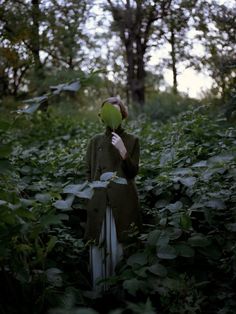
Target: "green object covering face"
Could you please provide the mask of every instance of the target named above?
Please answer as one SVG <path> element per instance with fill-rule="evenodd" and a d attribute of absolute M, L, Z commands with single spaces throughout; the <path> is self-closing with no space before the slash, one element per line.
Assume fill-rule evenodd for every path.
<path fill-rule="evenodd" d="M 120 125 L 122 121 L 122 117 L 121 113 L 116 107 L 109 103 L 105 103 L 101 109 L 100 112 L 100 116 L 106 126 L 108 126 L 114 130 Z"/>

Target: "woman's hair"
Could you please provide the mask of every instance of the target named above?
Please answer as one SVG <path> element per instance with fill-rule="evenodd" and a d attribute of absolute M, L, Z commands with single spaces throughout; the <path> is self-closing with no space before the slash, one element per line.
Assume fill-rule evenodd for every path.
<path fill-rule="evenodd" d="M 115 104 L 119 105 L 121 111 L 122 119 L 124 119 L 128 117 L 128 107 L 123 103 L 119 97 L 111 97 L 107 98 L 103 103 L 102 102 L 101 109 L 105 103 Z"/>

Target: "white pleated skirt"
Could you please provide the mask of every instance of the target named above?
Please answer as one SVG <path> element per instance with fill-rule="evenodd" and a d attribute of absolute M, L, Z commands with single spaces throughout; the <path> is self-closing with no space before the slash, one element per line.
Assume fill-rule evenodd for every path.
<path fill-rule="evenodd" d="M 91 273 L 93 289 L 102 291 L 107 290 L 109 285 L 105 282 L 98 285 L 96 284 L 98 280 L 104 279 L 115 274 L 115 268 L 117 264 L 121 259 L 123 255 L 123 249 L 122 244 L 118 242 L 116 229 L 115 222 L 111 208 L 107 205 L 106 211 L 102 225 L 101 234 L 100 232 L 99 242 L 98 246 L 94 245 L 90 245 L 90 273 Z"/>

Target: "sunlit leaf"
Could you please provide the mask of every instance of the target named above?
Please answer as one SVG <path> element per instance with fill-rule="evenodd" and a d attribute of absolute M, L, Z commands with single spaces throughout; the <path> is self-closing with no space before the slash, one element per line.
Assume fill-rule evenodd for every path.
<path fill-rule="evenodd" d="M 126 178 L 120 177 L 115 177 L 117 178 L 113 178 L 112 181 L 118 184 L 127 184 L 127 182 Z"/>
<path fill-rule="evenodd" d="M 116 172 L 107 172 L 103 173 L 100 177 L 101 182 L 102 181 L 106 181 L 111 179 L 112 177 L 116 175 Z"/>

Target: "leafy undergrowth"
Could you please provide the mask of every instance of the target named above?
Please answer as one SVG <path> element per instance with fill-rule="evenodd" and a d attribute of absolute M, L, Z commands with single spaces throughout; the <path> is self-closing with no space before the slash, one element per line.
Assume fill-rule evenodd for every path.
<path fill-rule="evenodd" d="M 145 115 L 141 115 L 134 121 L 130 121 L 126 126 L 127 131 L 139 136 L 141 145 L 140 170 L 136 180 L 143 212 L 143 230 L 140 235 L 135 229 L 130 230 L 130 242 L 126 245 L 127 254 L 117 267 L 117 274 L 109 279 L 110 285 L 109 292 L 102 294 L 92 292 L 88 269 L 88 245 L 82 241 L 86 216 L 83 199 L 75 195 L 72 202 L 65 189 L 68 185 L 84 183 L 84 167 L 83 160 L 88 140 L 96 133 L 104 131 L 102 126 L 85 120 L 79 121 L 46 114 L 36 115 L 31 119 L 20 117 L 12 125 L 6 121 L 0 121 L 0 134 L 2 139 L 0 149 L 0 249 L 1 313 L 48 313 L 52 314 L 69 313 L 114 313 L 210 313 L 225 314 L 236 313 L 236 251 L 235 247 L 236 239 L 236 130 L 220 116 L 211 117 L 200 107 L 194 111 L 182 113 L 163 124 L 148 119 Z"/>

